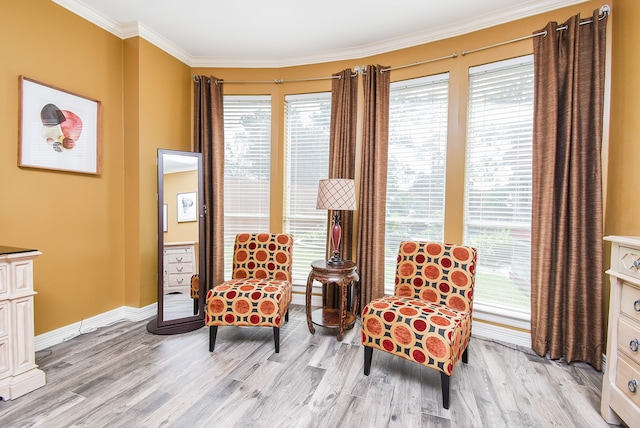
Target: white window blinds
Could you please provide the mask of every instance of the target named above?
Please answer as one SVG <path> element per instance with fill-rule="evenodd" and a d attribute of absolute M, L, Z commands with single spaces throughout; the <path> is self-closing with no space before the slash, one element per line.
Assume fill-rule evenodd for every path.
<path fill-rule="evenodd" d="M 427 77 L 391 83 L 390 103 L 388 169 L 386 205 L 385 260 L 385 293 L 393 294 L 396 259 L 400 242 L 409 239 L 436 240 L 440 242 L 443 238 L 445 174 L 448 112 L 449 73 Z"/>
<path fill-rule="evenodd" d="M 325 258 L 327 227 L 327 211 L 316 209 L 316 200 L 319 180 L 327 178 L 329 159 L 329 142 L 331 103 L 331 92 L 314 94 L 290 95 L 285 97 L 285 128 L 286 164 L 284 226 L 286 232 L 294 236 L 292 276 L 295 284 L 305 285 L 310 269 L 311 262 Z"/>
<path fill-rule="evenodd" d="M 478 264 L 476 281 L 475 302 L 486 307 L 494 307 L 528 314 L 530 310 L 530 254 L 532 163 L 533 83 L 533 56 L 527 56 L 471 68 L 469 72 L 469 93 L 465 183 L 464 228 L 464 242 L 478 248 Z"/>
<path fill-rule="evenodd" d="M 224 181 L 224 234 L 225 250 L 224 263 L 225 279 L 229 279 L 231 274 L 233 246 L 236 234 L 243 232 L 270 232 L 269 224 L 270 194 L 271 109 L 271 96 L 224 96 L 224 132 L 225 136 Z"/>

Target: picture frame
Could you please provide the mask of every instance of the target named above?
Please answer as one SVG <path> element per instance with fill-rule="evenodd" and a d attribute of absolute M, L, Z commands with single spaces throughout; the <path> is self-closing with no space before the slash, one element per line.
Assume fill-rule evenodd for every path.
<path fill-rule="evenodd" d="M 197 220 L 197 192 L 188 192 L 184 193 L 177 193 L 177 222 L 191 222 Z"/>
<path fill-rule="evenodd" d="M 18 167 L 34 168 L 97 175 L 101 174 L 101 102 L 96 100 L 79 95 L 20 76 L 19 138 Z"/>

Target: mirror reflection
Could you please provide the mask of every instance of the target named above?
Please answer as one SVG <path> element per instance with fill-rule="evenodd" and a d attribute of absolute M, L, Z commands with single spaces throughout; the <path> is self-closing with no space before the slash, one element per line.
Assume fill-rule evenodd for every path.
<path fill-rule="evenodd" d="M 202 157 L 201 153 L 158 149 L 158 316 L 147 324 L 148 331 L 157 334 L 176 334 L 194 330 L 204 325 L 203 306 L 204 297 L 199 288 L 199 284 L 204 282 L 202 267 L 204 235 L 204 206 L 202 202 L 203 179 L 202 174 Z"/>
<path fill-rule="evenodd" d="M 198 262 L 199 258 L 198 198 L 198 157 L 163 153 L 163 160 L 163 308 L 163 320 L 166 321 L 198 315 L 198 295 L 192 296 L 191 288 L 192 276 L 199 272 Z"/>

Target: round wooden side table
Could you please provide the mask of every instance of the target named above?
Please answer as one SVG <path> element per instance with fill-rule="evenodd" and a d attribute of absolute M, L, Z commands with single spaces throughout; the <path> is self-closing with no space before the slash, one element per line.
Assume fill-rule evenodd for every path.
<path fill-rule="evenodd" d="M 306 289 L 306 317 L 309 330 L 313 335 L 315 332 L 314 324 L 320 326 L 332 328 L 338 328 L 337 340 L 342 341 L 344 337 L 344 333 L 345 327 L 353 326 L 355 322 L 358 312 L 358 307 L 360 296 L 360 286 L 356 263 L 344 259 L 343 264 L 328 264 L 326 260 L 316 260 L 311 265 L 312 269 L 308 277 Z M 341 289 L 340 309 L 335 309 L 322 307 L 313 311 L 311 306 L 312 286 L 314 280 L 324 284 L 334 283 Z M 347 300 L 348 288 L 353 285 L 355 294 L 353 306 L 353 310 L 349 311 Z"/>

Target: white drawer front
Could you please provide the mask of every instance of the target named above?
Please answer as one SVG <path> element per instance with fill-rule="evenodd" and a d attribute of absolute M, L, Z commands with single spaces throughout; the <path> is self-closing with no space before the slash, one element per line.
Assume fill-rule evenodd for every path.
<path fill-rule="evenodd" d="M 616 375 L 616 386 L 631 400 L 636 404 L 640 406 L 640 368 L 632 363 L 627 362 L 624 358 L 618 358 L 618 367 Z"/>
<path fill-rule="evenodd" d="M 173 275 L 169 275 L 168 287 L 185 286 L 189 286 L 190 288 L 190 282 L 191 274 L 171 274 Z"/>
<path fill-rule="evenodd" d="M 630 359 L 640 365 L 640 324 L 626 320 L 625 318 L 620 318 L 618 325 L 618 349 L 630 357 Z"/>
<path fill-rule="evenodd" d="M 0 263 L 0 298 L 6 298 L 9 291 L 9 286 L 8 288 L 9 280 L 9 268 L 8 264 Z"/>
<path fill-rule="evenodd" d="M 12 288 L 11 293 L 14 297 L 19 295 L 32 294 L 33 288 L 33 267 L 32 260 L 21 260 L 12 264 L 12 274 L 14 277 L 11 283 Z"/>
<path fill-rule="evenodd" d="M 0 339 L 0 380 L 10 375 L 10 369 L 11 365 L 10 358 L 10 349 L 9 340 L 6 336 L 5 338 Z"/>
<path fill-rule="evenodd" d="M 633 286 L 625 282 L 622 286 L 621 295 L 621 311 L 637 321 L 640 322 L 640 289 Z"/>
<path fill-rule="evenodd" d="M 635 278 L 640 278 L 640 250 L 632 248 L 621 246 L 619 248 L 619 255 L 618 266 L 617 270 L 622 273 L 626 274 Z"/>
<path fill-rule="evenodd" d="M 193 253 L 193 246 L 172 246 L 170 247 L 165 247 L 164 250 L 164 254 L 170 255 L 171 254 L 178 254 Z"/>
<path fill-rule="evenodd" d="M 190 263 L 169 263 L 167 266 L 167 270 L 169 274 L 193 274 L 193 264 L 189 262 Z"/>
<path fill-rule="evenodd" d="M 10 310 L 8 301 L 0 302 L 0 339 L 5 338 L 9 336 L 9 330 L 10 326 L 9 319 L 9 314 Z"/>
<path fill-rule="evenodd" d="M 180 253 L 178 254 L 169 254 L 165 256 L 166 261 L 170 264 L 177 263 L 192 263 L 193 259 L 191 253 Z"/>

